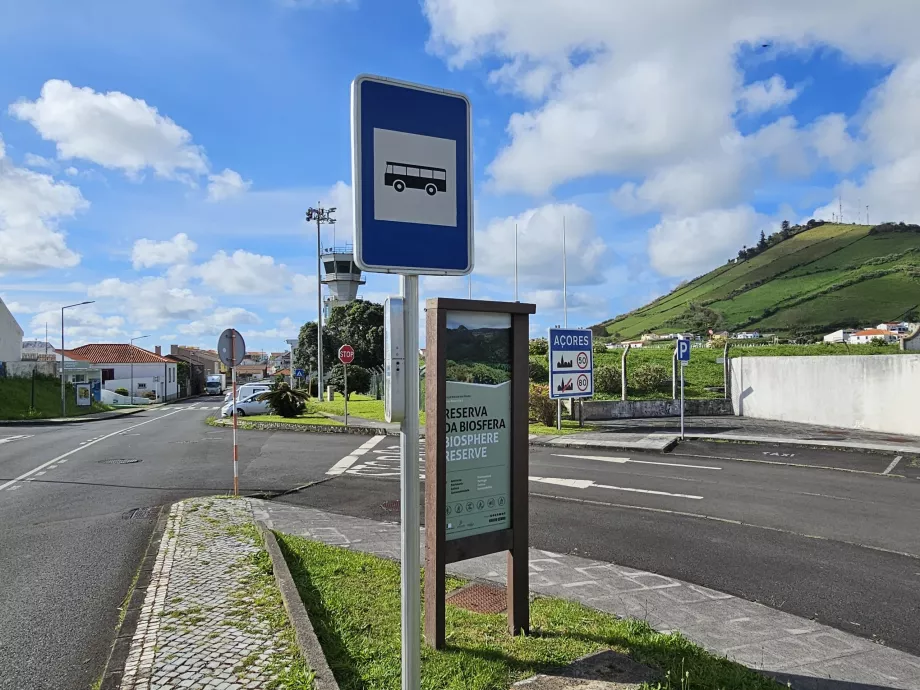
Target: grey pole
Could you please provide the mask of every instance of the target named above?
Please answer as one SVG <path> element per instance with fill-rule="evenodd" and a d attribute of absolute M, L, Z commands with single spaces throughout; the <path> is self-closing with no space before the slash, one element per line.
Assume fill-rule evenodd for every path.
<path fill-rule="evenodd" d="M 469 274 L 468 275 L 468 299 L 472 299 L 472 273 L 471 273 Z"/>
<path fill-rule="evenodd" d="M 322 401 L 324 397 L 322 388 L 323 384 L 323 357 L 322 328 L 323 316 L 322 312 L 321 253 L 321 222 L 322 210 L 318 203 L 321 212 L 316 216 L 317 234 L 317 307 L 318 311 L 317 316 L 317 388 L 318 400 Z"/>
<path fill-rule="evenodd" d="M 420 686 L 420 640 L 421 593 L 420 589 L 419 456 L 419 336 L 418 276 L 400 275 L 400 292 L 405 304 L 404 337 L 406 354 L 404 416 L 400 426 L 401 472 L 401 593 L 402 690 L 417 690 Z"/>
<path fill-rule="evenodd" d="M 566 237 L 565 216 L 563 216 L 563 221 L 562 244 L 563 250 L 562 254 L 563 262 L 562 272 L 563 276 L 563 309 L 564 313 L 563 326 L 567 329 L 567 276 Z M 562 400 L 557 398 L 557 430 L 562 430 Z"/>
<path fill-rule="evenodd" d="M 684 440 L 685 436 L 684 431 L 684 372 L 685 366 L 683 362 L 681 362 L 680 390 L 681 398 L 680 413 L 681 411 L 681 440 Z"/>
<path fill-rule="evenodd" d="M 518 283 L 518 225 L 515 223 L 514 244 L 514 301 L 519 302 Z"/>
<path fill-rule="evenodd" d="M 134 393 L 134 380 L 133 367 L 134 361 L 133 345 L 134 341 L 140 339 L 148 337 L 149 336 L 145 335 L 130 339 L 131 351 L 131 381 L 130 400 L 130 404 L 133 405 Z"/>
<path fill-rule="evenodd" d="M 64 352 L 65 347 L 64 336 L 64 309 L 95 303 L 92 301 L 85 301 L 83 302 L 70 305 L 62 306 L 61 311 L 61 397 L 61 405 L 62 417 L 66 417 L 65 375 L 64 370 L 64 361 L 65 357 Z"/>

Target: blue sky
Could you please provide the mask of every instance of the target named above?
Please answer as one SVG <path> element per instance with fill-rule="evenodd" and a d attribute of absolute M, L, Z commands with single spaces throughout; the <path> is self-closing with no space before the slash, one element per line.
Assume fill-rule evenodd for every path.
<path fill-rule="evenodd" d="M 916 220 L 920 213 L 920 49 L 909 29 L 920 17 L 918 4 L 772 0 L 752 9 L 730 0 L 675 10 L 673 3 L 588 0 L 563 5 L 549 0 L 439 0 L 379 2 L 368 0 L 214 0 L 120 3 L 109 0 L 0 2 L 0 142 L 0 294 L 31 338 L 59 330 L 59 306 L 92 298 L 95 304 L 68 312 L 68 342 L 122 342 L 143 334 L 147 345 L 178 343 L 212 346 L 222 328 L 236 326 L 254 349 L 281 350 L 303 322 L 315 318 L 315 231 L 305 225 L 302 213 L 317 202 L 339 207 L 336 240 L 351 238 L 349 84 L 356 74 L 368 72 L 465 92 L 473 104 L 476 248 L 474 297 L 511 300 L 513 226 L 520 230 L 520 298 L 538 303 L 534 332 L 561 322 L 561 226 L 565 216 L 569 251 L 569 325 L 587 325 L 632 309 L 726 260 L 785 219 L 830 218 L 842 197 L 845 220 L 890 220 Z M 422 296 L 466 295 L 465 278 L 422 280 Z M 362 296 L 378 301 L 398 288 L 394 277 L 369 275 Z"/>

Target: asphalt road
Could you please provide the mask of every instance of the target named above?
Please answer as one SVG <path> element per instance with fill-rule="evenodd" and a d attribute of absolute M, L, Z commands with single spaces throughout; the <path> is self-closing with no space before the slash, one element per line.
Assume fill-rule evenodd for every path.
<path fill-rule="evenodd" d="M 221 401 L 215 397 L 111 420 L 55 426 L 0 427 L 0 689 L 70 690 L 88 688 L 101 674 L 118 623 L 118 611 L 143 556 L 155 522 L 156 511 L 142 511 L 130 520 L 133 509 L 159 506 L 194 495 L 225 493 L 232 487 L 231 431 L 205 426 L 204 420 Z M 323 477 L 331 458 L 343 456 L 361 441 L 355 437 L 328 435 L 312 438 L 298 433 L 240 433 L 240 490 L 247 493 L 272 492 L 289 489 Z"/>
<path fill-rule="evenodd" d="M 673 453 L 611 453 L 584 450 L 531 448 L 531 545 L 553 551 L 573 554 L 665 574 L 752 600 L 920 655 L 916 624 L 920 617 L 920 483 L 914 478 L 883 473 L 895 458 L 881 455 L 804 449 L 780 450 L 767 446 L 699 443 L 682 445 Z M 378 446 L 328 482 L 280 500 L 373 519 L 399 521 L 398 448 L 389 441 Z M 777 458 L 778 451 L 795 457 Z"/>
<path fill-rule="evenodd" d="M 741 596 L 920 654 L 916 623 L 920 616 L 920 521 L 918 471 L 908 460 L 875 454 L 693 442 L 665 454 L 531 448 L 531 543 L 538 547 L 654 571 Z M 231 430 L 203 425 L 221 402 L 215 398 L 153 410 L 121 419 L 53 427 L 0 427 L 0 689 L 87 689 L 102 671 L 118 619 L 118 612 L 150 538 L 156 511 L 132 512 L 196 495 L 227 493 L 232 486 Z M 382 438 L 363 455 L 352 452 L 367 441 L 366 436 L 240 431 L 240 491 L 358 516 L 398 522 L 398 447 L 394 438 Z M 324 483 L 282 497 L 279 493 L 320 480 Z"/>

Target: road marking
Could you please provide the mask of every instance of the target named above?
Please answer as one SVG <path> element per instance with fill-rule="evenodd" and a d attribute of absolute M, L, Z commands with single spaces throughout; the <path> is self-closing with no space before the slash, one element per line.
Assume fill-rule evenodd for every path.
<path fill-rule="evenodd" d="M 582 480 L 529 476 L 530 481 L 557 485 L 566 486 L 573 488 L 583 489 L 591 487 L 612 490 L 663 496 L 696 500 L 703 500 L 702 496 L 659 491 L 615 486 L 610 485 L 598 484 L 590 480 Z"/>
<path fill-rule="evenodd" d="M 92 441 L 81 445 L 53 459 L 48 461 L 10 481 L 0 485 L 0 491 L 17 483 L 33 475 L 55 463 L 60 462 L 65 462 L 68 457 L 94 444 L 118 435 L 124 432 L 162 419 L 166 416 L 178 413 L 178 410 L 156 418 L 151 419 L 118 431 L 99 437 Z"/>
<path fill-rule="evenodd" d="M 17 440 L 25 439 L 31 437 L 31 435 L 17 435 L 9 437 L 0 438 L 0 444 L 8 443 Z"/>
<path fill-rule="evenodd" d="M 362 456 L 383 440 L 386 437 L 382 435 L 375 435 L 350 454 L 339 461 L 328 470 L 325 474 L 334 476 L 343 474 L 347 470 Z"/>
<path fill-rule="evenodd" d="M 619 457 L 566 454 L 552 454 L 557 457 L 594 460 L 619 464 L 632 463 L 687 468 L 710 470 L 721 470 L 722 467 L 706 465 L 697 465 L 650 461 Z"/>
<path fill-rule="evenodd" d="M 883 475 L 887 475 L 895 468 L 902 458 L 902 456 L 897 456 L 882 473 Z"/>

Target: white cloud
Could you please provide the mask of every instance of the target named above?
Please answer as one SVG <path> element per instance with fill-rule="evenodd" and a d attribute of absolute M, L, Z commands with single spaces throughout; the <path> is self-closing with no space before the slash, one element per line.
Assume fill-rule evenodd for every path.
<path fill-rule="evenodd" d="M 47 169 L 53 172 L 57 171 L 59 167 L 57 161 L 32 153 L 26 153 L 24 157 L 24 164 L 31 168 L 40 168 Z"/>
<path fill-rule="evenodd" d="M 839 171 L 847 171 L 853 168 L 864 156 L 861 144 L 850 135 L 847 120 L 842 114 L 832 113 L 819 118 L 809 127 L 811 143 L 819 157 L 827 161 L 832 169 Z"/>
<path fill-rule="evenodd" d="M 197 249 L 197 244 L 184 233 L 179 233 L 169 240 L 163 241 L 156 241 L 144 238 L 137 240 L 134 244 L 132 252 L 132 263 L 135 270 L 160 265 L 172 266 L 177 264 L 181 265 L 186 263 L 191 256 Z"/>
<path fill-rule="evenodd" d="M 548 311 L 561 311 L 564 305 L 569 312 L 598 312 L 603 313 L 607 306 L 607 301 L 603 296 L 584 292 L 576 292 L 568 291 L 565 303 L 563 301 L 561 288 L 559 289 L 542 289 L 522 292 L 521 301 L 536 304 L 538 313 L 544 313 Z"/>
<path fill-rule="evenodd" d="M 476 233 L 476 274 L 500 278 L 513 282 L 514 264 L 514 227 L 518 226 L 518 261 L 519 283 L 526 281 L 529 286 L 548 287 L 562 284 L 562 249 L 563 217 L 566 225 L 567 278 L 570 285 L 598 284 L 604 280 L 606 245 L 596 232 L 592 215 L 582 207 L 572 204 L 549 204 L 523 212 L 517 216 L 492 220 L 485 229 Z"/>
<path fill-rule="evenodd" d="M 197 274 L 206 285 L 224 294 L 233 295 L 246 295 L 279 294 L 292 289 L 300 293 L 307 293 L 311 290 L 309 277 L 293 273 L 283 264 L 276 264 L 273 257 L 237 249 L 231 256 L 221 249 L 211 259 L 198 267 Z"/>
<path fill-rule="evenodd" d="M 123 281 L 118 278 L 108 278 L 95 285 L 89 287 L 88 294 L 91 298 L 110 300 L 124 312 L 130 322 L 142 328 L 157 328 L 175 320 L 190 320 L 198 318 L 213 308 L 215 303 L 211 297 L 194 293 L 191 289 L 178 286 L 166 278 L 146 278 L 136 281 Z"/>
<path fill-rule="evenodd" d="M 787 88 L 784 78 L 779 75 L 773 75 L 769 80 L 761 81 L 750 84 L 741 91 L 738 100 L 741 110 L 749 114 L 761 114 L 776 108 L 787 105 L 796 99 L 799 94 L 799 90 L 795 88 Z"/>
<path fill-rule="evenodd" d="M 193 143 L 191 134 L 145 101 L 117 91 L 99 93 L 88 87 L 78 88 L 67 81 L 52 79 L 43 84 L 40 97 L 36 101 L 20 100 L 9 107 L 10 114 L 33 125 L 43 139 L 55 142 L 59 159 L 84 159 L 108 168 L 121 170 L 135 178 L 146 169 L 152 169 L 159 177 L 172 178 L 205 174 L 209 168 L 203 149 Z"/>
<path fill-rule="evenodd" d="M 218 336 L 224 329 L 232 327 L 239 329 L 245 339 L 248 333 L 242 326 L 259 324 L 261 320 L 255 313 L 239 307 L 219 307 L 206 316 L 178 326 L 178 331 L 183 334 L 197 337 L 208 336 Z"/>
<path fill-rule="evenodd" d="M 228 168 L 219 173 L 209 175 L 208 196 L 208 201 L 220 201 L 235 196 L 244 192 L 250 188 L 252 182 L 243 179 L 239 173 Z"/>
<path fill-rule="evenodd" d="M 741 206 L 733 209 L 707 211 L 696 216 L 684 217 L 665 217 L 649 232 L 649 254 L 652 267 L 665 276 L 676 277 L 688 277 L 697 275 L 710 269 L 714 263 L 731 258 L 745 244 L 749 244 L 756 239 L 758 226 L 763 220 L 751 207 Z"/>
<path fill-rule="evenodd" d="M 92 342 L 109 342 L 123 340 L 126 334 L 124 317 L 117 315 L 105 315 L 99 312 L 96 305 L 86 305 L 67 310 L 65 317 L 65 347 L 71 348 Z M 44 335 L 45 324 L 57 324 L 49 334 L 49 338 L 59 337 L 61 313 L 59 305 L 45 303 L 39 306 L 40 311 L 30 320 L 29 325 L 32 333 Z"/>
<path fill-rule="evenodd" d="M 296 324 L 289 317 L 285 317 L 278 322 L 275 327 L 259 331 L 248 331 L 244 336 L 273 339 L 284 340 L 291 338 L 296 338 L 299 332 L 300 326 Z"/>
<path fill-rule="evenodd" d="M 14 166 L 6 155 L 2 138 L 0 138 L 0 274 L 12 271 L 28 271 L 76 266 L 81 257 L 67 246 L 64 233 L 57 228 L 61 219 L 71 217 L 88 206 L 79 189 L 63 182 L 54 181 L 53 176 Z"/>

